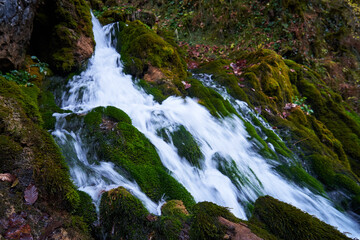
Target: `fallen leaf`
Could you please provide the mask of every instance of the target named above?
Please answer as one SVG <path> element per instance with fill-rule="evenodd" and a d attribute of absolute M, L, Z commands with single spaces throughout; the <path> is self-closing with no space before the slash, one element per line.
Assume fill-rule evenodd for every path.
<path fill-rule="evenodd" d="M 38 192 L 36 186 L 32 184 L 30 184 L 26 189 L 24 193 L 24 198 L 27 203 L 31 205 L 35 203 L 38 197 Z"/>
<path fill-rule="evenodd" d="M 5 238 L 10 239 L 14 239 L 29 240 L 33 240 L 33 238 L 31 234 L 31 228 L 27 223 L 16 228 L 12 228 L 7 231 L 5 235 Z"/>
<path fill-rule="evenodd" d="M 18 185 L 19 183 L 19 181 L 17 177 L 13 183 L 12 182 L 11 188 L 12 188 Z"/>
<path fill-rule="evenodd" d="M 1 174 L 0 175 L 0 179 L 1 181 L 14 182 L 16 179 L 17 178 L 13 175 L 9 173 L 3 173 Z"/>

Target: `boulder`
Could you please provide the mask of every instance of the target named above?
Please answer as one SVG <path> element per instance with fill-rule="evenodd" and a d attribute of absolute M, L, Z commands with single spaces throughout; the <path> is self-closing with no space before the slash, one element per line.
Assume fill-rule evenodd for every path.
<path fill-rule="evenodd" d="M 19 67 L 23 62 L 25 58 L 25 52 L 30 40 L 33 28 L 33 21 L 38 3 L 38 0 L 0 0 L 0 70 L 5 71 Z"/>

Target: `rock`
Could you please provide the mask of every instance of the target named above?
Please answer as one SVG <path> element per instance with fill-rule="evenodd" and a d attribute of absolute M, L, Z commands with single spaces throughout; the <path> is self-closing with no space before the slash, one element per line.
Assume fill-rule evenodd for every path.
<path fill-rule="evenodd" d="M 147 239 L 147 235 L 151 232 L 147 225 L 148 222 L 147 217 L 149 213 L 142 203 L 123 187 L 118 187 L 103 194 L 100 205 L 100 221 L 105 233 L 109 237 L 106 239 Z"/>
<path fill-rule="evenodd" d="M 93 38 L 91 17 L 89 4 L 84 0 L 79 0 L 75 1 L 69 0 L 45 0 L 39 5 L 38 12 L 34 21 L 34 29 L 29 50 L 31 54 L 39 57 L 43 62 L 47 62 L 52 70 L 59 75 L 65 75 L 73 71 L 79 70 L 86 61 L 92 55 L 95 43 Z"/>
<path fill-rule="evenodd" d="M 228 220 L 222 217 L 218 217 L 218 219 L 219 223 L 225 226 L 227 230 L 227 234 L 225 235 L 224 239 L 241 240 L 260 240 L 263 239 L 259 237 L 253 233 L 251 231 L 246 224 L 240 223 L 235 223 Z"/>
<path fill-rule="evenodd" d="M 33 27 L 33 21 L 38 3 L 38 0 L 0 0 L 0 70 L 5 71 L 19 67 L 23 62 L 25 58 L 25 52 L 30 40 Z"/>
<path fill-rule="evenodd" d="M 268 196 L 260 197 L 256 200 L 254 208 L 253 215 L 250 219 L 250 223 L 256 224 L 262 228 L 266 229 L 270 233 L 280 239 L 298 240 L 303 239 L 324 239 L 349 240 L 350 238 L 340 232 L 332 226 L 325 223 L 307 213 L 306 213 L 295 207 Z"/>

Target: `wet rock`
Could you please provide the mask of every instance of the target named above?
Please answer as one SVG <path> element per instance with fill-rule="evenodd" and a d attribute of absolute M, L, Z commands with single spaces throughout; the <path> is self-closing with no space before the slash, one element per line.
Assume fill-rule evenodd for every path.
<path fill-rule="evenodd" d="M 33 27 L 33 21 L 35 14 L 38 0 L 0 0 L 0 70 L 5 71 L 19 67 L 23 62 L 25 58 L 25 52 L 30 40 Z"/>

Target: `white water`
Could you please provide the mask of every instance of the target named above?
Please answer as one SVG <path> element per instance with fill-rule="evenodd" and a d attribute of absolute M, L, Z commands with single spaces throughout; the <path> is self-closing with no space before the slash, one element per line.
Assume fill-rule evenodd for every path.
<path fill-rule="evenodd" d="M 197 99 L 170 97 L 161 104 L 156 103 L 153 98 L 135 86 L 130 76 L 123 74 L 119 55 L 111 45 L 110 35 L 111 27 L 102 28 L 96 19 L 93 19 L 95 40 L 97 44 L 94 55 L 89 61 L 87 69 L 79 75 L 70 80 L 68 85 L 69 89 L 63 98 L 63 109 L 69 109 L 78 114 L 88 111 L 97 106 L 114 106 L 126 112 L 131 118 L 134 126 L 140 130 L 155 146 L 165 167 L 171 171 L 173 176 L 193 195 L 196 201 L 210 201 L 230 208 L 233 213 L 242 219 L 246 219 L 244 207 L 247 202 L 254 202 L 259 195 L 270 195 L 278 199 L 291 204 L 303 210 L 336 227 L 341 231 L 351 233 L 353 237 L 360 237 L 359 225 L 349 217 L 336 210 L 330 201 L 323 197 L 316 195 L 307 189 L 301 188 L 287 181 L 274 172 L 268 162 L 252 150 L 252 145 L 247 139 L 248 134 L 245 129 L 242 121 L 236 116 L 219 120 L 212 117 L 206 109 L 197 103 Z M 102 192 L 118 186 L 124 186 L 142 201 L 151 212 L 159 213 L 159 203 L 154 203 L 141 192 L 137 184 L 126 179 L 119 174 L 113 164 L 101 160 L 99 165 L 89 163 L 86 157 L 87 149 L 81 143 L 78 132 L 68 132 L 63 129 L 64 123 L 64 115 L 58 115 L 57 129 L 53 134 L 57 139 L 64 152 L 73 152 L 74 159 L 70 159 L 71 175 L 75 183 L 80 189 L 89 193 L 97 202 Z M 186 160 L 179 157 L 176 149 L 172 143 L 168 144 L 155 134 L 158 129 L 165 128 L 169 131 L 175 130 L 179 125 L 183 125 L 194 137 L 198 141 L 205 158 L 203 170 L 192 167 Z M 222 155 L 229 161 L 234 160 L 244 179 L 249 180 L 242 183 L 240 189 L 235 186 L 228 177 L 222 174 L 217 168 L 217 164 L 213 159 L 215 153 Z"/>

